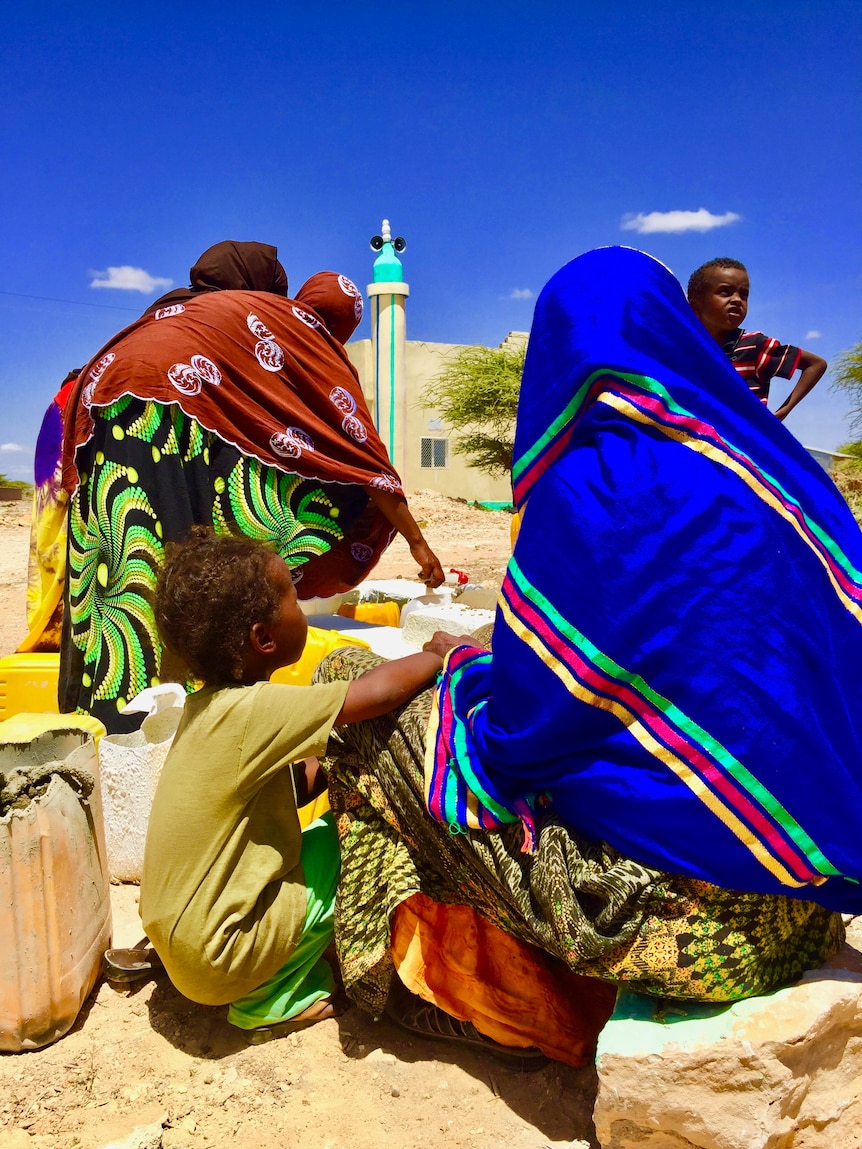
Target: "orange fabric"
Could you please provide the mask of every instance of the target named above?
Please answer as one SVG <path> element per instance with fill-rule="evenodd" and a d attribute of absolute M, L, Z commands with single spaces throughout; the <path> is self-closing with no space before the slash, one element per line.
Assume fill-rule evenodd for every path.
<path fill-rule="evenodd" d="M 82 370 L 68 398 L 64 412 L 63 483 L 69 494 L 77 489 L 76 451 L 94 435 L 92 408 L 99 410 L 128 395 L 163 405 L 174 403 L 190 418 L 242 452 L 280 470 L 318 481 L 377 487 L 402 494 L 401 485 L 372 421 L 357 375 L 342 346 L 315 315 L 290 300 L 270 293 L 222 290 L 199 294 L 191 300 L 143 317 L 113 337 Z"/>
<path fill-rule="evenodd" d="M 300 289 L 296 296 L 297 302 L 314 310 L 334 338 L 342 343 L 346 343 L 360 322 L 363 312 L 362 296 L 355 284 L 345 276 L 329 271 L 314 274 Z"/>
<path fill-rule="evenodd" d="M 392 956 L 399 976 L 408 989 L 460 1020 L 470 1020 L 481 1033 L 504 1045 L 518 1047 L 536 1046 L 551 1058 L 579 1068 L 593 1059 L 598 1035 L 612 1012 L 617 991 L 610 983 L 577 975 L 547 954 L 500 931 L 467 906 L 439 904 L 419 892 L 398 906 L 392 922 Z"/>

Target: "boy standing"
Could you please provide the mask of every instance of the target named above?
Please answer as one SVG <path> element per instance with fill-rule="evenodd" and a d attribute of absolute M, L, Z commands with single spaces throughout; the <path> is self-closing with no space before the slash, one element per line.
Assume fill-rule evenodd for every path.
<path fill-rule="evenodd" d="M 747 314 L 750 285 L 747 270 L 740 261 L 728 258 L 718 258 L 703 264 L 690 276 L 687 293 L 689 302 L 695 313 L 728 357 L 736 370 L 754 393 L 766 405 L 768 401 L 770 383 L 773 377 L 790 379 L 798 368 L 802 373 L 790 394 L 774 413 L 781 421 L 811 391 L 827 369 L 827 362 L 815 354 L 791 345 L 785 345 L 759 331 L 745 331 L 741 326 Z"/>

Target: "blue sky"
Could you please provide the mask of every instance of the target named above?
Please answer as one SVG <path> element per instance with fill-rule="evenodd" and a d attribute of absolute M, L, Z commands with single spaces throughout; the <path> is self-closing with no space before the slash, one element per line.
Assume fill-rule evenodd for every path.
<path fill-rule="evenodd" d="M 719 254 L 740 258 L 751 270 L 752 296 L 747 324 L 831 358 L 862 337 L 862 245 L 860 241 L 862 13 L 857 0 L 753 2 L 727 9 L 689 3 L 527 3 L 307 4 L 81 3 L 5 5 L 0 20 L 2 75 L 0 118 L 0 470 L 13 478 L 31 478 L 33 445 L 43 411 L 68 369 L 80 366 L 163 290 L 92 286 L 122 266 L 182 286 L 198 253 L 221 238 L 256 239 L 276 244 L 294 289 L 316 270 L 334 268 L 366 286 L 374 257 L 367 244 L 385 216 L 407 241 L 408 339 L 498 344 L 511 329 L 528 330 L 535 294 L 564 262 L 595 245 L 628 242 L 664 260 L 684 283 L 694 266 Z M 807 445 L 831 449 L 847 439 L 846 401 L 823 381 L 786 424 Z M 641 231 L 623 225 L 656 212 L 659 227 L 683 226 L 703 208 L 709 230 Z"/>

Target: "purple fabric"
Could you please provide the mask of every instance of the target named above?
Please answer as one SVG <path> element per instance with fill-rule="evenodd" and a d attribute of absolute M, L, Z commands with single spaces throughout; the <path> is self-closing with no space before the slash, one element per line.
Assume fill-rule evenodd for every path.
<path fill-rule="evenodd" d="M 52 401 L 45 413 L 36 442 L 34 465 L 34 479 L 37 487 L 41 487 L 53 478 L 61 459 L 62 437 L 63 431 L 62 414 L 56 402 Z"/>

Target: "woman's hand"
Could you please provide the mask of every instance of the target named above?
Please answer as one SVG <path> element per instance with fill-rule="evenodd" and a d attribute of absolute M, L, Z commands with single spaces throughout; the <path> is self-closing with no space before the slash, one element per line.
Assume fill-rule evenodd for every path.
<path fill-rule="evenodd" d="M 409 545 L 411 554 L 420 567 L 419 579 L 432 589 L 441 585 L 444 581 L 445 576 L 440 563 L 436 556 L 430 549 L 421 535 L 419 540 Z"/>
<path fill-rule="evenodd" d="M 442 584 L 445 577 L 440 563 L 435 554 L 431 551 L 409 509 L 404 494 L 380 490 L 370 486 L 365 488 L 368 495 L 408 544 L 412 556 L 420 567 L 420 579 L 431 589 Z"/>
<path fill-rule="evenodd" d="M 464 645 L 475 646 L 475 641 L 471 635 L 466 634 L 457 636 L 441 631 L 437 631 L 428 642 L 423 645 L 423 651 L 435 654 L 443 658 L 448 652 L 456 647 Z"/>

